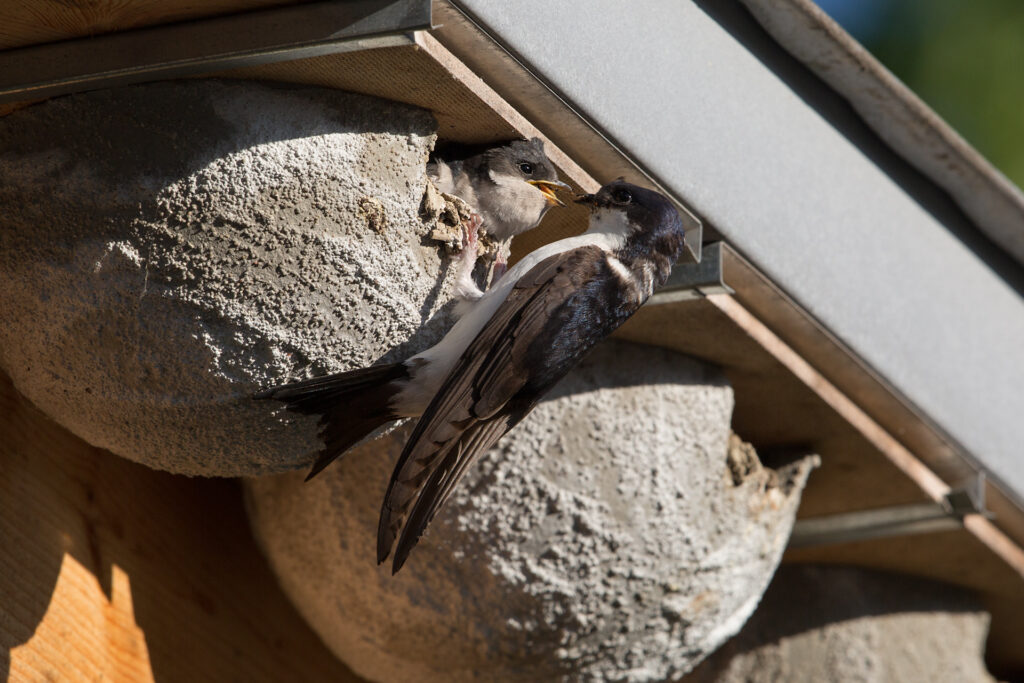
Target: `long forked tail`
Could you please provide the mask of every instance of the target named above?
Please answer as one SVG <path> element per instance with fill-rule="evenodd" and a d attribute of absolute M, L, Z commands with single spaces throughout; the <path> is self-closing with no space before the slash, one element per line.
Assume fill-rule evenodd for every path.
<path fill-rule="evenodd" d="M 391 399 L 403 388 L 403 382 L 409 379 L 407 368 L 402 362 L 354 370 L 301 381 L 283 385 L 255 394 L 253 398 L 278 400 L 287 404 L 288 409 L 305 414 L 321 416 L 320 425 L 324 446 L 306 479 L 307 481 L 375 429 L 399 417 L 390 407 Z"/>

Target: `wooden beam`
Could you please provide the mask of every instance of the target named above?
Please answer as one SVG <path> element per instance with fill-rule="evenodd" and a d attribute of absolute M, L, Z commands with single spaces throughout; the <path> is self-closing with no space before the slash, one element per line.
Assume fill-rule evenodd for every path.
<path fill-rule="evenodd" d="M 950 489 L 948 485 L 896 439 L 740 304 L 731 295 L 720 294 L 707 297 L 710 302 L 729 317 L 743 332 L 750 336 L 784 365 L 811 390 L 828 404 L 890 460 L 898 469 L 915 482 L 933 501 L 940 502 Z M 1024 551 L 988 520 L 978 515 L 968 515 L 964 521 L 966 529 L 1024 578 Z"/>
<path fill-rule="evenodd" d="M 89 2 L 56 2 L 52 0 L 18 0 L 0 3 L 0 50 L 146 27 L 161 24 L 228 14 L 275 6 L 298 4 L 307 0 L 208 0 L 198 3 L 193 0 L 134 0 L 127 2 L 116 0 L 93 0 Z"/>

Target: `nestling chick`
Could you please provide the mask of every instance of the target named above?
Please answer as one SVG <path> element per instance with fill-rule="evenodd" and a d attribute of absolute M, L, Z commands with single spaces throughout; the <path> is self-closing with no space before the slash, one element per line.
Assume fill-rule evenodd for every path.
<path fill-rule="evenodd" d="M 551 206 L 565 206 L 555 193 L 556 189 L 572 189 L 559 180 L 554 166 L 545 154 L 543 143 L 538 137 L 527 140 L 518 140 L 486 148 L 449 145 L 436 151 L 427 167 L 427 174 L 441 192 L 458 197 L 474 208 L 479 216 L 479 221 L 467 226 L 467 237 L 457 292 L 460 297 L 471 300 L 479 297 L 481 293 L 471 279 L 472 268 L 475 264 L 475 229 L 481 226 L 500 243 L 493 279 L 497 280 L 506 271 L 510 240 L 516 235 L 536 227 Z"/>

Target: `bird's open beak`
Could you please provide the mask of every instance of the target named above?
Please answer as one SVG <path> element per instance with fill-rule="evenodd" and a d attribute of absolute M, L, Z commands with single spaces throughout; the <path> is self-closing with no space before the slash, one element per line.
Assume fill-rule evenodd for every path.
<path fill-rule="evenodd" d="M 549 205 L 565 206 L 565 203 L 556 196 L 556 189 L 562 189 L 571 191 L 571 187 L 563 182 L 546 180 L 527 180 L 528 183 L 534 186 L 543 193 Z"/>

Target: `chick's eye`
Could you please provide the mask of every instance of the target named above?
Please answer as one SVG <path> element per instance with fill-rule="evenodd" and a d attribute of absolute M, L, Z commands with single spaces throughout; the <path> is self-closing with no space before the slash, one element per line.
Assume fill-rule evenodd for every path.
<path fill-rule="evenodd" d="M 534 167 L 531 163 L 523 161 L 519 163 L 519 168 L 523 173 L 527 175 L 531 175 L 534 171 Z"/>
<path fill-rule="evenodd" d="M 619 204 L 629 204 L 632 200 L 632 196 L 629 191 L 622 189 L 617 189 L 612 192 L 612 197 L 613 201 Z"/>

